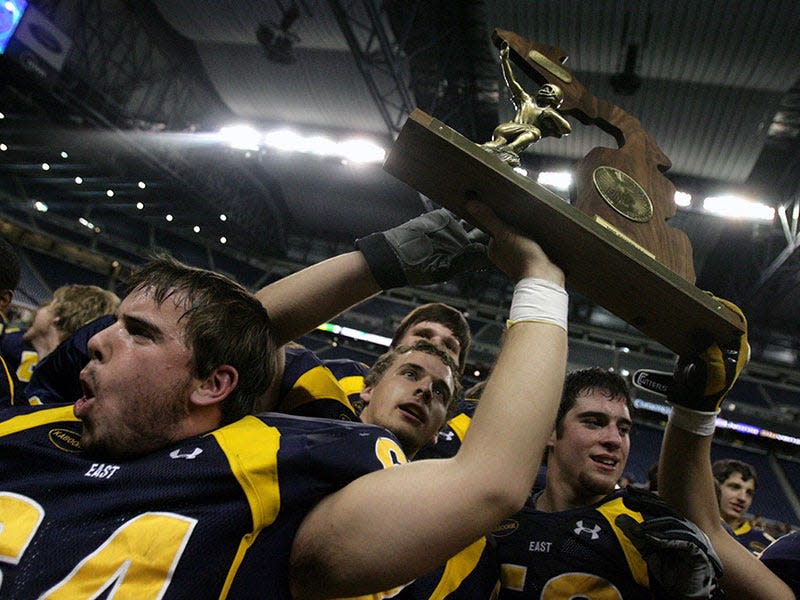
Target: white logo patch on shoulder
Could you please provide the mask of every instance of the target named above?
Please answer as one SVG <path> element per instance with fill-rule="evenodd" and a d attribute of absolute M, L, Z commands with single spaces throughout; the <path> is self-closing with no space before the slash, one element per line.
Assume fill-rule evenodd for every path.
<path fill-rule="evenodd" d="M 188 453 L 181 453 L 180 449 L 173 450 L 170 454 L 170 457 L 174 459 L 181 459 L 179 458 L 190 460 L 194 459 L 204 451 L 200 448 L 196 447 L 192 452 Z"/>
<path fill-rule="evenodd" d="M 599 533 L 601 530 L 600 524 L 596 524 L 593 528 L 584 527 L 583 520 L 578 520 L 575 525 L 574 533 L 578 535 L 584 534 L 589 534 L 592 540 L 600 539 Z"/>

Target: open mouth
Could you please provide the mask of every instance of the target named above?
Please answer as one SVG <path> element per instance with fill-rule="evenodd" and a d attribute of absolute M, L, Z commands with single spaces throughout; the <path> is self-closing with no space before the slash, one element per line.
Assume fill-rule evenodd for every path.
<path fill-rule="evenodd" d="M 426 420 L 426 415 L 424 409 L 416 403 L 408 403 L 407 404 L 403 404 L 398 407 L 403 415 L 420 424 L 424 424 Z"/>
<path fill-rule="evenodd" d="M 85 415 L 89 406 L 94 401 L 95 395 L 94 386 L 90 376 L 83 371 L 80 376 L 80 384 L 83 394 L 83 396 L 76 401 L 74 405 L 74 413 L 76 417 L 81 418 Z"/>
<path fill-rule="evenodd" d="M 591 458 L 595 463 L 610 470 L 615 469 L 619 461 L 611 457 L 603 456 L 596 456 Z"/>

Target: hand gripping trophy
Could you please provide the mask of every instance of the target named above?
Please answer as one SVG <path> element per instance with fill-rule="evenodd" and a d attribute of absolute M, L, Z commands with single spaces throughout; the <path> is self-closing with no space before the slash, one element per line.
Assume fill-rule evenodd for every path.
<path fill-rule="evenodd" d="M 571 125 L 557 110 L 563 99 L 563 93 L 557 85 L 546 84 L 539 88 L 535 98 L 528 94 L 514 77 L 509 56 L 509 44 L 503 41 L 500 51 L 501 63 L 506 83 L 512 94 L 512 100 L 517 110 L 513 120 L 498 125 L 494 130 L 492 140 L 480 145 L 485 149 L 497 153 L 503 161 L 514 167 L 520 164 L 519 154 L 528 146 L 544 137 L 560 137 L 571 132 Z"/>

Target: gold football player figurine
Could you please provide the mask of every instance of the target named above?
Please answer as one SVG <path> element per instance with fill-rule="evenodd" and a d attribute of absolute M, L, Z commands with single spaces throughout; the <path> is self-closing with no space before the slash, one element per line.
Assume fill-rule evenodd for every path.
<path fill-rule="evenodd" d="M 509 45 L 503 41 L 500 51 L 501 63 L 506 83 L 512 94 L 512 100 L 517 110 L 513 120 L 499 124 L 494 130 L 492 140 L 480 146 L 497 153 L 503 161 L 514 167 L 520 164 L 519 153 L 545 136 L 560 137 L 571 132 L 571 125 L 557 110 L 563 100 L 563 93 L 557 85 L 545 84 L 538 91 L 535 98 L 528 94 L 514 77 L 509 56 Z"/>

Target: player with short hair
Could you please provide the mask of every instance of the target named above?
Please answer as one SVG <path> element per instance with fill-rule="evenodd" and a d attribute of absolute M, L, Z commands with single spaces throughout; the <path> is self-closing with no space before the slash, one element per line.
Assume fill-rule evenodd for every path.
<path fill-rule="evenodd" d="M 15 344 L 14 361 L 18 397 L 27 398 L 29 403 L 32 392 L 26 388 L 39 365 L 52 351 L 84 325 L 104 315 L 112 314 L 120 302 L 118 297 L 112 292 L 93 285 L 76 285 L 64 285 L 55 291 L 50 301 L 43 304 L 37 309 L 32 323 L 27 329 L 11 334 Z"/>
<path fill-rule="evenodd" d="M 712 472 L 719 487 L 719 498 L 720 512 L 723 519 L 732 530 L 737 540 L 755 554 L 759 555 L 769 544 L 773 542 L 774 538 L 761 528 L 755 526 L 745 515 L 753 502 L 758 483 L 756 472 L 754 467 L 748 463 L 733 459 L 722 459 L 712 463 Z"/>
<path fill-rule="evenodd" d="M 663 552 L 654 557 L 639 550 L 635 541 L 644 522 L 667 522 L 672 529 L 690 539 L 697 533 L 687 521 L 678 519 L 668 507 L 650 493 L 630 488 L 614 489 L 625 467 L 630 449 L 631 412 L 632 404 L 627 382 L 615 373 L 598 368 L 589 368 L 567 374 L 554 429 L 547 444 L 545 487 L 532 495 L 527 506 L 495 529 L 502 583 L 500 598 L 599 597 L 614 599 L 676 598 L 701 591 L 707 594 L 687 597 L 707 597 L 713 586 L 713 570 L 706 554 L 698 552 L 695 563 L 679 552 L 667 558 Z M 674 564 L 698 564 L 707 570 L 703 580 L 683 576 L 683 572 L 665 573 L 659 568 L 668 558 Z"/>
<path fill-rule="evenodd" d="M 556 406 L 566 360 L 566 299 L 562 273 L 535 244 L 504 226 L 487 207 L 473 203 L 470 208 L 495 234 L 493 257 L 517 284 L 512 309 L 515 318 L 469 435 L 456 459 L 420 462 L 375 472 L 346 483 L 364 472 L 403 462 L 403 452 L 387 431 L 373 426 L 275 415 L 249 416 L 254 401 L 265 393 L 275 361 L 268 314 L 250 294 L 226 278 L 163 259 L 145 267 L 119 308 L 116 322 L 89 340 L 91 359 L 80 377 L 86 394 L 73 406 L 8 408 L 0 412 L 0 481 L 6 554 L 15 558 L 3 568 L 3 591 L 12 597 L 93 596 L 110 589 L 132 597 L 216 597 L 324 598 L 369 593 L 400 584 L 428 571 L 475 540 L 522 504 L 534 477 Z M 80 523 L 80 535 L 64 535 Z"/>
<path fill-rule="evenodd" d="M 677 362 L 667 396 L 672 408 L 664 435 L 658 473 L 660 494 L 670 505 L 696 523 L 708 536 L 721 561 L 724 571 L 719 583 L 729 597 L 744 600 L 793 600 L 800 591 L 800 579 L 797 574 L 800 561 L 800 545 L 795 534 L 786 535 L 764 550 L 761 561 L 735 540 L 723 525 L 717 500 L 710 458 L 716 419 L 723 401 L 747 363 L 749 356 L 746 319 L 739 308 L 728 301 L 716 299 L 738 314 L 744 327 L 744 334 L 733 339 L 714 342 L 698 354 L 681 357 Z"/>
<path fill-rule="evenodd" d="M 120 302 L 119 298 L 112 292 L 93 285 L 81 285 L 76 284 L 63 286 L 55 290 L 50 301 L 43 304 L 36 311 L 33 321 L 23 335 L 23 339 L 34 347 L 40 360 L 46 356 L 59 344 L 81 327 L 101 316 L 113 314 Z"/>

